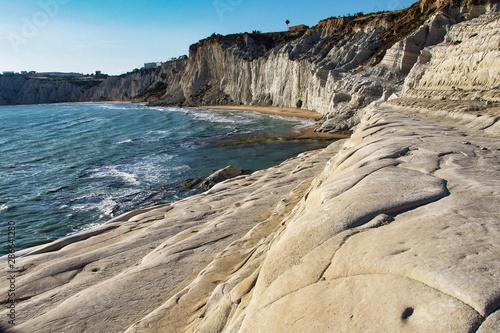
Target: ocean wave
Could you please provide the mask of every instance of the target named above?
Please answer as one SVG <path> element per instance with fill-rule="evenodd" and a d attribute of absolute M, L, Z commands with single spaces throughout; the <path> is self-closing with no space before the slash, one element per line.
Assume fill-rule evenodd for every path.
<path fill-rule="evenodd" d="M 85 231 L 87 231 L 95 228 L 101 225 L 101 223 L 95 222 L 94 223 L 90 223 L 86 225 L 79 227 L 77 227 L 73 228 L 72 233 L 70 233 L 70 235 Z"/>
<path fill-rule="evenodd" d="M 85 197 L 79 198 L 75 200 L 76 202 L 70 206 L 70 209 L 77 211 L 97 211 L 101 213 L 103 217 L 108 216 L 109 217 L 113 215 L 113 212 L 118 205 L 114 199 L 110 197 L 101 198 L 89 196 L 90 197 Z"/>
<path fill-rule="evenodd" d="M 128 139 L 121 141 L 116 144 L 122 144 L 131 143 L 134 141 L 131 139 Z"/>
<path fill-rule="evenodd" d="M 297 129 L 314 125 L 316 122 L 312 120 L 307 120 L 301 119 L 298 124 L 293 127 L 293 129 Z"/>
<path fill-rule="evenodd" d="M 147 107 L 150 109 L 163 112 L 178 112 L 186 114 L 190 113 L 189 112 L 188 110 L 179 108 L 177 107 Z"/>
<path fill-rule="evenodd" d="M 49 189 L 44 192 L 46 194 L 51 194 L 56 193 L 60 191 L 68 188 L 70 186 L 60 186 L 58 187 Z"/>
<path fill-rule="evenodd" d="M 96 104 L 99 108 L 103 109 L 112 110 L 129 110 L 134 106 L 139 108 L 140 107 L 139 105 L 126 103 L 122 104 L 115 104 L 109 103 L 111 104 Z"/>
<path fill-rule="evenodd" d="M 65 126 L 60 126 L 59 129 L 60 131 L 73 128 L 74 127 L 85 124 L 94 122 L 94 119 L 87 119 L 89 120 L 73 121 L 61 124 Z M 81 118 L 77 119 L 80 120 Z"/>
<path fill-rule="evenodd" d="M 123 171 L 118 170 L 116 166 L 108 166 L 101 169 L 93 170 L 96 173 L 89 175 L 89 178 L 119 178 L 123 182 L 132 185 L 136 186 L 140 186 L 141 184 L 137 179 L 135 174 Z"/>
<path fill-rule="evenodd" d="M 4 204 L 0 205 L 0 211 L 7 211 L 13 208 L 13 206 L 8 206 L 7 204 Z"/>
<path fill-rule="evenodd" d="M 170 155 L 154 156 L 155 155 L 144 158 L 144 159 L 133 164 L 127 167 L 133 170 L 136 174 L 140 175 L 142 179 L 149 183 L 153 183 L 160 182 L 164 179 L 168 179 L 174 173 L 185 171 L 191 168 L 187 165 L 179 165 L 171 166 L 165 164 L 174 158 Z"/>
<path fill-rule="evenodd" d="M 207 121 L 212 123 L 233 124 L 237 123 L 240 124 L 250 124 L 254 122 L 254 119 L 250 119 L 247 117 L 241 117 L 243 116 L 233 114 L 229 112 L 225 112 L 223 113 L 219 111 L 199 111 L 195 112 L 191 112 L 190 115 L 192 117 L 196 120 Z"/>

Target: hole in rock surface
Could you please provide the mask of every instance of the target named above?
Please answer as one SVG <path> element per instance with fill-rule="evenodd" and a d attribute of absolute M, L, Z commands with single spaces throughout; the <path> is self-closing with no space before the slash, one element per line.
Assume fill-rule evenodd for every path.
<path fill-rule="evenodd" d="M 407 320 L 413 315 L 414 311 L 415 310 L 411 307 L 407 307 L 403 312 L 401 316 L 401 319 L 406 321 Z"/>

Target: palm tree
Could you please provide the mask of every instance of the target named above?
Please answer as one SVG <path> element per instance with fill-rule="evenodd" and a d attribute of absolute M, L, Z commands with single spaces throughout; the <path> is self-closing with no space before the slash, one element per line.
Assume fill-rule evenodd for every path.
<path fill-rule="evenodd" d="M 289 29 L 290 20 L 289 22 L 288 18 L 285 22 L 287 26 L 287 29 Z"/>

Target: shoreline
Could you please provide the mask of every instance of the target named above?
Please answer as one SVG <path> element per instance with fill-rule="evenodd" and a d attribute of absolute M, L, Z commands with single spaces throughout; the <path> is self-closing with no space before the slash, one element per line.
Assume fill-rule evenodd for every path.
<path fill-rule="evenodd" d="M 128 212 L 92 229 L 17 254 L 23 267 L 17 276 L 19 302 L 17 306 L 25 315 L 18 329 L 25 331 L 42 331 L 50 324 L 52 329 L 75 332 L 85 324 L 91 330 L 156 332 L 161 327 L 174 327 L 176 331 L 206 327 L 204 319 L 220 315 L 221 298 L 213 297 L 227 288 L 224 301 L 236 311 L 221 313 L 228 322 L 237 322 L 239 312 L 253 320 L 242 331 L 265 331 L 267 327 L 253 325 L 270 301 L 278 307 L 262 321 L 266 323 L 290 311 L 289 300 L 304 303 L 320 294 L 349 301 L 338 306 L 320 298 L 320 306 L 326 304 L 329 311 L 319 322 L 342 323 L 347 330 L 352 321 L 342 319 L 359 310 L 358 303 L 366 301 L 366 295 L 376 294 L 362 315 L 369 316 L 371 309 L 379 307 L 392 316 L 385 320 L 387 328 L 399 320 L 409 303 L 425 312 L 439 310 L 432 322 L 450 313 L 455 321 L 470 316 L 475 320 L 481 308 L 494 309 L 493 302 L 498 283 L 491 285 L 491 275 L 476 267 L 486 267 L 490 273 L 499 267 L 494 258 L 498 236 L 487 230 L 494 230 L 498 209 L 492 200 L 480 200 L 499 189 L 492 180 L 496 161 L 492 155 L 500 149 L 498 139 L 485 138 L 475 126 L 451 128 L 448 124 L 424 120 L 417 115 L 387 103 L 368 108 L 350 139 L 331 144 L 327 148 L 302 154 L 275 167 L 228 180 L 203 193 L 171 203 Z M 453 260 L 477 249 L 485 243 L 493 250 L 474 257 L 474 265 L 456 265 L 443 271 Z M 380 275 L 380 267 L 399 274 L 414 272 L 415 279 L 390 275 Z M 487 215 L 481 219 L 484 229 L 471 222 L 479 209 Z M 393 295 L 404 302 L 394 305 L 392 299 L 379 301 L 380 293 Z M 312 325 L 319 320 L 315 311 L 305 317 Z M 0 267 L 0 277 L 9 278 L 8 267 Z M 438 177 L 428 173 L 442 161 Z M 305 311 L 301 308 L 289 316 L 300 319 Z M 330 317 L 341 305 L 347 308 L 346 312 Z M 343 292 L 346 284 L 351 284 L 355 293 Z M 464 152 L 448 157 L 449 150 Z M 451 254 L 444 258 L 436 248 Z M 383 123 L 383 128 L 373 130 L 373 125 Z M 418 148 L 409 156 L 407 147 Z M 473 202 L 474 206 L 464 207 L 462 202 Z M 448 297 L 442 290 L 461 297 Z M 264 291 L 258 289 L 265 283 L 270 283 Z M 44 314 L 37 310 L 42 307 L 48 310 Z M 464 132 L 468 135 L 468 143 L 464 143 Z M 395 306 L 401 310 L 392 315 Z M 100 309 L 113 309 L 114 314 Z M 469 325 L 465 319 L 459 326 Z M 471 300 L 472 308 L 464 300 Z"/>
<path fill-rule="evenodd" d="M 201 109 L 218 110 L 229 110 L 238 111 L 255 112 L 263 114 L 300 118 L 304 119 L 319 120 L 323 118 L 323 115 L 313 111 L 309 110 L 287 107 L 273 107 L 251 106 L 246 106 L 242 105 L 236 106 L 231 106 L 225 105 L 223 106 L 204 106 L 196 107 Z"/>
<path fill-rule="evenodd" d="M 227 106 L 201 106 L 196 108 L 201 109 L 205 109 L 217 111 L 217 110 L 224 111 L 232 111 L 253 112 L 263 114 L 294 118 L 306 119 L 318 121 L 322 119 L 323 115 L 313 111 L 309 110 L 287 107 L 273 107 L 251 106 Z M 351 133 L 348 131 L 344 131 L 333 133 L 316 132 L 317 125 L 312 125 L 294 129 L 290 132 L 293 133 L 287 138 L 299 140 L 317 140 L 321 141 L 345 139 L 350 137 Z"/>
<path fill-rule="evenodd" d="M 244 142 L 235 143 L 234 146 L 248 144 L 264 144 L 273 141 L 293 141 L 297 142 L 310 140 L 319 141 L 324 141 L 326 146 L 337 140 L 347 138 L 350 136 L 341 133 L 335 134 L 315 132 L 317 124 L 313 124 L 298 128 L 289 129 L 284 135 L 271 137 L 255 138 L 251 138 L 245 137 Z M 321 115 L 312 111 L 288 108 L 262 107 L 243 107 L 238 107 L 238 111 L 275 115 L 291 118 L 311 119 L 321 117 Z M 151 108 L 143 103 L 139 103 L 124 101 L 100 101 L 98 102 L 90 101 L 84 102 L 66 102 L 60 103 L 38 104 L 14 105 L 15 106 L 22 106 L 29 107 L 39 105 L 59 105 L 63 104 L 80 105 L 98 104 L 117 105 L 140 105 L 149 108 Z M 70 233 L 42 244 L 19 248 L 19 253 L 31 252 L 31 250 L 35 250 L 39 247 L 43 248 L 55 242 L 57 243 L 61 240 L 82 233 L 86 233 L 87 230 L 82 230 L 75 233 Z M 88 230 L 94 230 L 101 225 L 107 224 L 110 220 L 114 220 L 118 216 L 132 212 L 139 211 L 147 208 L 143 207 L 134 207 L 129 211 L 121 213 L 116 216 L 112 216 L 103 223 Z M 192 109 L 208 109 L 212 111 L 223 110 L 234 110 L 234 107 L 221 107 L 213 106 L 211 107 L 198 107 Z M 266 170 L 273 167 L 269 167 L 258 171 Z M 309 125 L 313 121 L 307 121 Z M 153 205 L 149 207 L 154 207 L 158 205 Z M 5 256 L 3 253 L 0 258 Z M 296 155 L 291 158 L 296 158 Z M 197 195 L 197 192 L 192 195 Z M 227 144 L 230 146 L 234 144 Z M 208 176 L 209 174 L 201 176 Z"/>
<path fill-rule="evenodd" d="M 302 140 L 308 139 L 325 141 L 328 140 L 337 140 L 346 139 L 350 137 L 352 133 L 349 131 L 343 131 L 332 133 L 318 132 L 314 130 L 317 128 L 314 124 L 313 126 L 309 126 L 292 130 L 292 133 L 298 134 L 298 136 L 294 137 L 295 139 Z"/>

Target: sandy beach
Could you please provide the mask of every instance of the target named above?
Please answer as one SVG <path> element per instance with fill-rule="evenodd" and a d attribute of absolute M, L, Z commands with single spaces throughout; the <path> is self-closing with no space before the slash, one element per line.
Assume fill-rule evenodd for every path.
<path fill-rule="evenodd" d="M 318 121 L 322 119 L 323 115 L 313 111 L 295 108 L 277 107 L 244 106 L 204 106 L 199 108 L 214 110 L 232 110 L 248 112 L 255 112 L 263 114 L 274 115 L 297 118 L 314 120 Z M 350 132 L 344 131 L 346 132 L 330 133 L 317 132 L 314 130 L 320 126 L 316 125 L 313 125 L 293 130 L 291 136 L 297 139 L 304 140 L 310 139 L 311 140 L 329 140 L 344 139 L 350 137 Z"/>
<path fill-rule="evenodd" d="M 202 106 L 201 108 L 207 109 L 218 110 L 228 110 L 247 111 L 256 112 L 264 114 L 275 115 L 287 117 L 293 117 L 306 119 L 319 120 L 324 116 L 314 111 L 295 108 L 277 107 L 245 106 Z"/>

